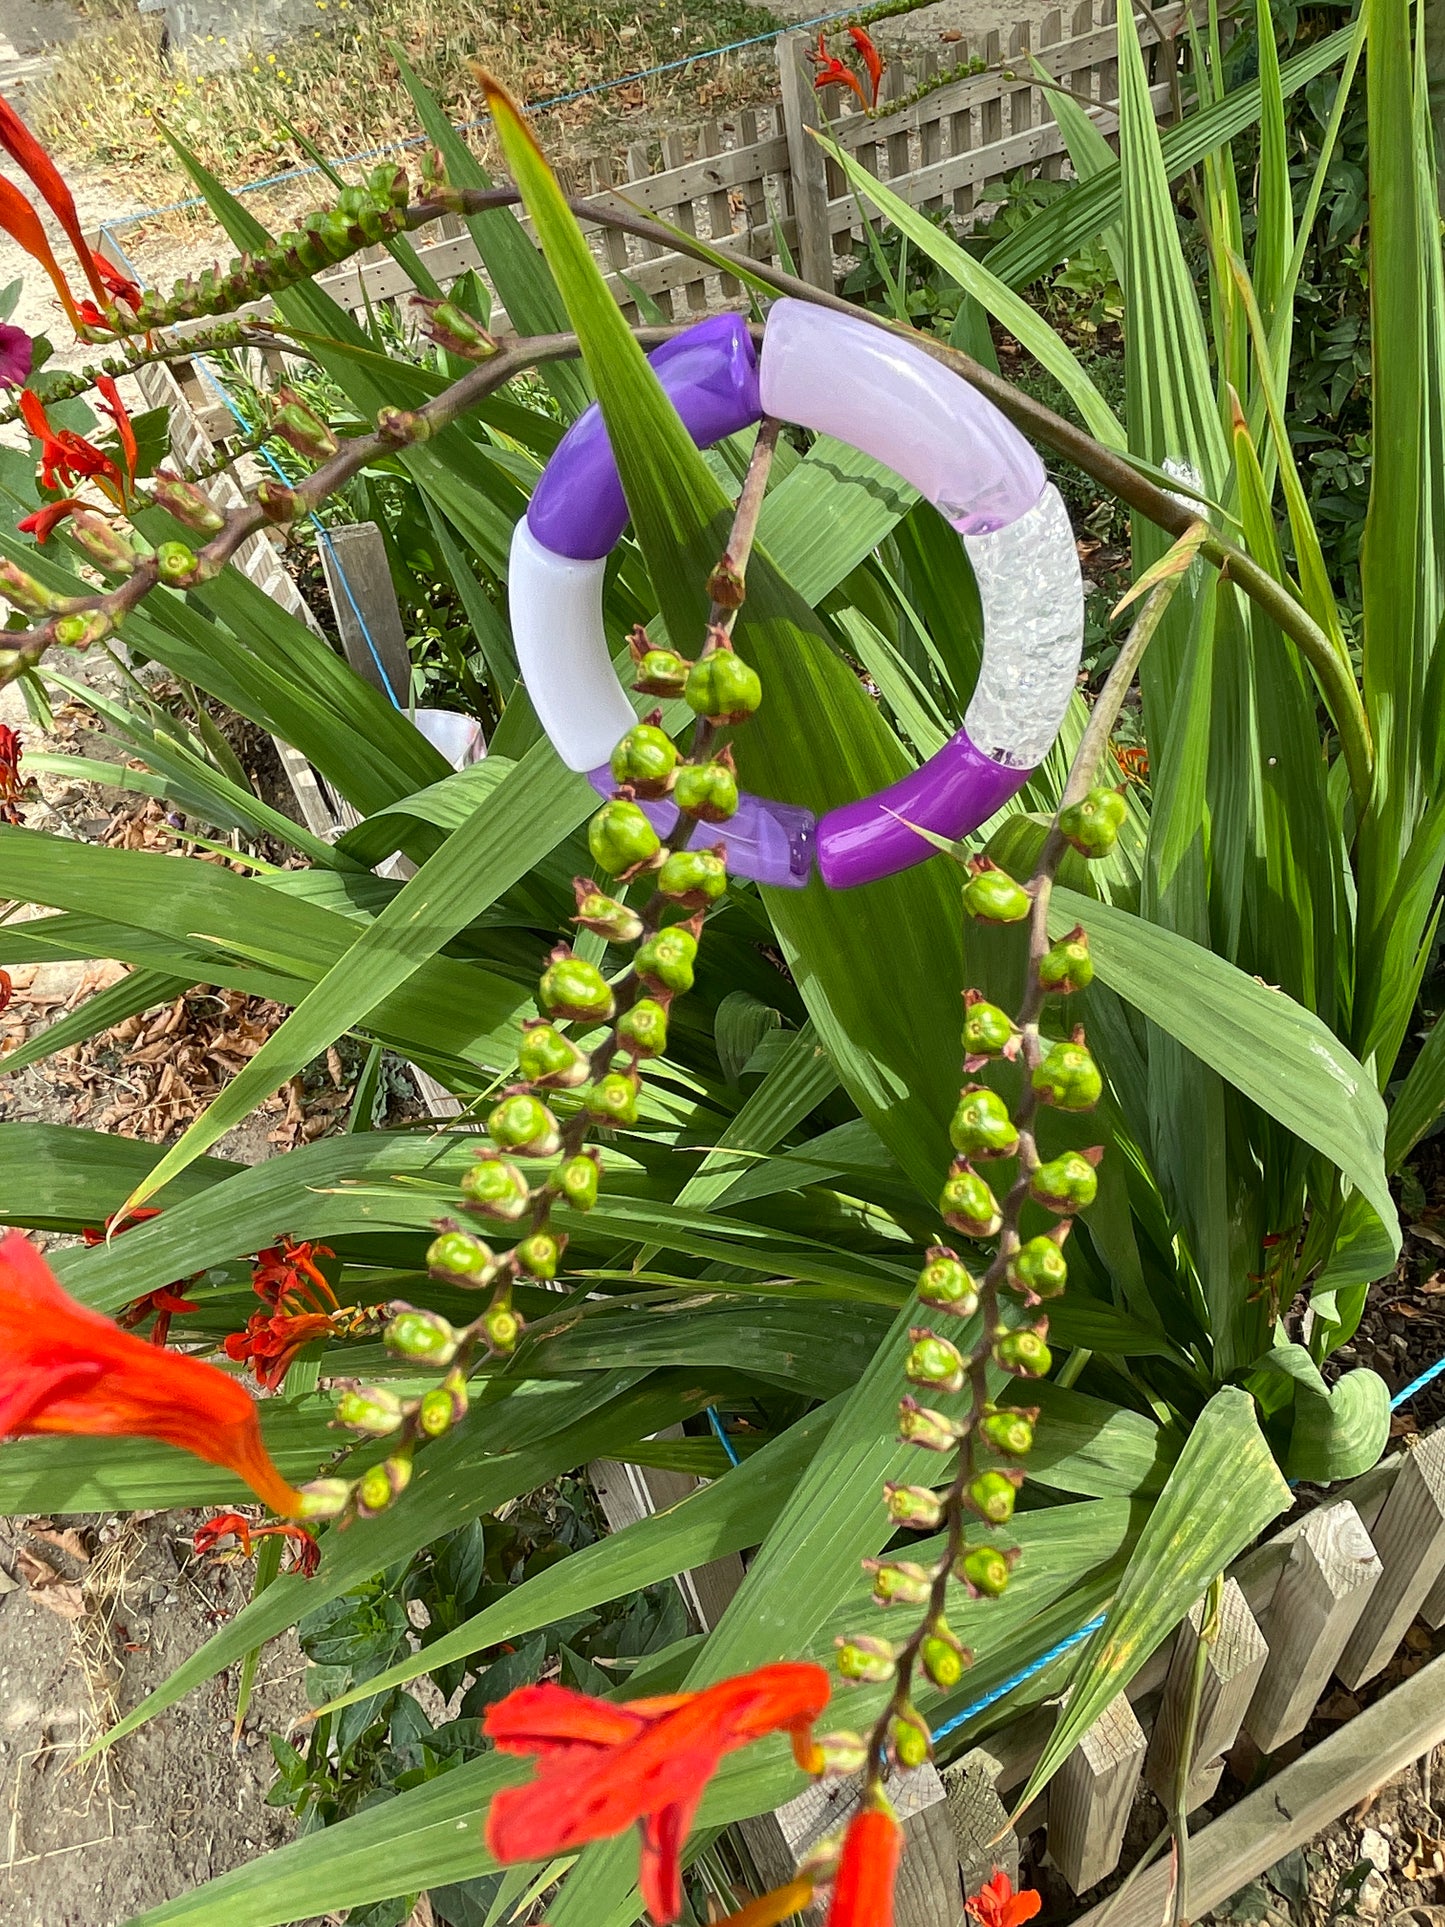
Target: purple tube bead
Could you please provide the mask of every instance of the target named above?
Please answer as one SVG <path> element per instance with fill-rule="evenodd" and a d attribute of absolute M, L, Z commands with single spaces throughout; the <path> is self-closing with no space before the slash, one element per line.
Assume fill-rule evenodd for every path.
<path fill-rule="evenodd" d="M 598 404 L 593 404 L 574 424 L 557 447 L 535 489 L 527 511 L 528 526 L 537 541 L 555 553 L 581 561 L 605 558 L 621 537 L 630 518 L 613 452 Z M 697 446 L 705 448 L 761 419 L 757 359 L 746 320 L 739 315 L 719 315 L 705 320 L 653 351 L 648 361 Z"/>
<path fill-rule="evenodd" d="M 829 811 L 816 826 L 817 855 L 820 874 L 829 888 L 842 889 L 876 881 L 934 856 L 934 846 L 907 826 L 912 823 L 943 837 L 957 839 L 984 822 L 1026 783 L 1033 771 L 1008 767 L 983 754 L 962 729 L 921 768 L 871 796 Z"/>
<path fill-rule="evenodd" d="M 742 790 L 735 815 L 722 824 L 698 822 L 685 847 L 703 849 L 722 843 L 729 872 L 763 884 L 785 888 L 803 888 L 811 873 L 816 820 L 809 810 L 758 797 Z M 677 807 L 668 800 L 638 801 L 660 837 L 671 837 L 679 817 Z M 616 786 L 609 766 L 603 765 L 589 773 L 589 781 L 600 796 L 610 797 Z"/>

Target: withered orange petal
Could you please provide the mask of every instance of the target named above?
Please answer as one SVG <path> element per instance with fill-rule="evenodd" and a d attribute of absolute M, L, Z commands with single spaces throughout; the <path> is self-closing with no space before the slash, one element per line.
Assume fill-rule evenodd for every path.
<path fill-rule="evenodd" d="M 502 1751 L 528 1754 L 616 1746 L 632 1739 L 647 1724 L 647 1716 L 634 1707 L 600 1700 L 549 1682 L 521 1688 L 486 1709 L 483 1729 Z"/>

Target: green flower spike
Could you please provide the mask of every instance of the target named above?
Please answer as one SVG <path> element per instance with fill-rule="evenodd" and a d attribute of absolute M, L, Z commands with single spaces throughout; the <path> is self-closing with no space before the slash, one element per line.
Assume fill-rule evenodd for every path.
<path fill-rule="evenodd" d="M 968 1504 L 986 1521 L 995 1525 L 1006 1524 L 1013 1516 L 1017 1491 L 1023 1480 L 1023 1473 L 1019 1470 L 1003 1471 L 994 1469 L 977 1474 L 970 1482 L 967 1491 Z"/>
<path fill-rule="evenodd" d="M 726 865 L 720 849 L 712 850 L 678 850 L 668 856 L 657 873 L 656 886 L 665 897 L 689 909 L 702 909 L 721 898 L 727 887 Z"/>
<path fill-rule="evenodd" d="M 1001 1228 L 1002 1220 L 997 1199 L 986 1181 L 973 1169 L 965 1158 L 954 1159 L 940 1201 L 940 1210 L 946 1225 L 966 1236 L 979 1239 L 991 1236 Z"/>
<path fill-rule="evenodd" d="M 460 1335 L 441 1314 L 406 1306 L 396 1308 L 383 1334 L 387 1348 L 403 1357 L 444 1366 L 450 1364 L 460 1345 Z"/>
<path fill-rule="evenodd" d="M 572 921 L 601 936 L 610 943 L 621 945 L 633 942 L 642 934 L 644 926 L 641 917 L 622 903 L 600 891 L 590 879 L 574 878 L 576 912 Z"/>
<path fill-rule="evenodd" d="M 571 1208 L 583 1212 L 590 1211 L 597 1202 L 600 1186 L 600 1161 L 595 1152 L 584 1150 L 566 1162 L 556 1178 L 564 1199 Z"/>
<path fill-rule="evenodd" d="M 965 1055 L 964 1069 L 971 1074 L 980 1069 L 990 1058 L 1014 1058 L 1017 1054 L 1022 1034 L 1004 1010 L 984 999 L 979 991 L 970 988 L 964 995 L 965 1010 L 962 1038 Z"/>
<path fill-rule="evenodd" d="M 524 1024 L 518 1055 L 518 1069 L 521 1077 L 530 1084 L 559 1088 L 574 1088 L 586 1081 L 589 1071 L 587 1056 L 546 1021 L 532 1020 Z"/>
<path fill-rule="evenodd" d="M 1009 1457 L 1024 1457 L 1032 1450 L 1039 1408 L 1006 1407 L 1002 1408 L 991 1406 L 986 1411 L 980 1429 L 985 1442 L 996 1452 Z"/>
<path fill-rule="evenodd" d="M 917 1280 L 917 1291 L 921 1302 L 934 1309 L 947 1311 L 964 1318 L 972 1316 L 977 1309 L 979 1301 L 976 1283 L 967 1269 L 949 1247 L 935 1246 L 927 1251 L 925 1265 Z"/>
<path fill-rule="evenodd" d="M 872 1684 L 883 1683 L 891 1679 L 895 1671 L 895 1649 L 890 1642 L 875 1636 L 839 1636 L 834 1640 L 838 1655 L 836 1663 L 840 1675 L 851 1682 Z"/>
<path fill-rule="evenodd" d="M 655 999 L 641 998 L 622 1014 L 617 1023 L 617 1038 L 619 1048 L 638 1058 L 651 1058 L 662 1054 L 667 1046 L 668 1020 L 666 1007 Z"/>
<path fill-rule="evenodd" d="M 426 1258 L 428 1270 L 433 1277 L 469 1288 L 475 1288 L 489 1282 L 496 1268 L 496 1261 L 492 1250 L 480 1239 L 460 1230 L 449 1230 L 441 1233 L 428 1247 Z"/>
<path fill-rule="evenodd" d="M 1000 1326 L 995 1333 L 994 1358 L 1001 1368 L 1018 1376 L 1043 1377 L 1052 1367 L 1052 1354 L 1046 1342 L 1047 1322 L 1044 1318 L 1036 1326 L 1011 1329 Z"/>
<path fill-rule="evenodd" d="M 500 1148 L 528 1156 L 547 1157 L 554 1155 L 560 1147 L 561 1139 L 555 1118 L 543 1102 L 529 1093 L 516 1093 L 500 1101 L 489 1114 L 487 1128 L 492 1140 Z"/>
<path fill-rule="evenodd" d="M 965 1379 L 965 1362 L 957 1348 L 947 1340 L 939 1338 L 926 1328 L 916 1327 L 910 1330 L 911 1345 L 905 1363 L 905 1375 L 911 1382 L 934 1390 L 952 1393 L 961 1390 Z"/>
<path fill-rule="evenodd" d="M 530 1201 L 529 1187 L 521 1172 L 505 1159 L 494 1154 L 481 1160 L 463 1175 L 460 1186 L 466 1209 L 486 1217 L 512 1222 L 524 1214 Z"/>
<path fill-rule="evenodd" d="M 685 765 L 678 770 L 672 798 L 685 814 L 709 823 L 721 823 L 735 815 L 739 804 L 739 790 L 731 750 L 725 749 L 718 757 L 708 762 Z"/>
<path fill-rule="evenodd" d="M 1030 1301 L 1055 1298 L 1063 1292 L 1067 1284 L 1068 1268 L 1058 1239 L 1050 1235 L 1040 1235 L 1026 1241 L 1010 1256 L 1007 1266 L 1007 1282 Z"/>
<path fill-rule="evenodd" d="M 640 977 L 654 989 L 682 995 L 692 988 L 694 977 L 693 968 L 697 951 L 697 937 L 683 925 L 674 925 L 658 932 L 639 947 L 634 958 L 634 965 Z"/>

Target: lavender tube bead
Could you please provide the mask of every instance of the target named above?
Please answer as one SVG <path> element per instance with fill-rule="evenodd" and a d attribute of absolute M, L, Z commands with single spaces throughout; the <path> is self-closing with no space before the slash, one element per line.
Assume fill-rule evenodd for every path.
<path fill-rule="evenodd" d="M 735 816 L 721 824 L 698 822 L 684 847 L 703 850 L 722 843 L 729 872 L 760 883 L 785 888 L 802 888 L 808 882 L 813 856 L 816 819 L 806 808 L 780 803 L 742 791 Z M 660 837 L 670 838 L 680 816 L 676 805 L 661 798 L 656 801 L 640 800 L 640 805 Z M 589 782 L 600 795 L 610 798 L 616 785 L 609 766 L 603 765 L 589 772 Z"/>
<path fill-rule="evenodd" d="M 531 497 L 525 520 L 538 543 L 558 554 L 580 561 L 606 557 L 621 537 L 630 518 L 618 470 L 599 406 L 594 403 L 573 425 L 552 455 Z M 757 359 L 745 318 L 731 314 L 708 318 L 657 349 L 648 357 L 652 368 L 695 443 L 705 448 L 761 419 Z"/>
<path fill-rule="evenodd" d="M 1032 771 L 1004 766 L 978 749 L 962 729 L 923 767 L 873 795 L 830 811 L 817 824 L 817 855 L 820 874 L 829 888 L 842 889 L 876 881 L 920 862 L 936 853 L 933 846 L 907 826 L 911 823 L 953 840 L 976 828 L 1018 791 Z"/>

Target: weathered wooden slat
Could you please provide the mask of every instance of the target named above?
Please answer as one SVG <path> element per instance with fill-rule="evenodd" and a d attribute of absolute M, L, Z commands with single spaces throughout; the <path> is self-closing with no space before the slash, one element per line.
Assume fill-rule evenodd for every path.
<path fill-rule="evenodd" d="M 1048 1816 L 1048 1852 L 1076 1895 L 1084 1893 L 1115 1870 L 1121 1856 L 1125 1834 L 1148 1743 L 1126 1695 L 1121 1693 L 1107 1706 L 1049 1785 Z"/>
<path fill-rule="evenodd" d="M 323 570 L 345 655 L 352 669 L 403 708 L 411 701 L 411 659 L 384 540 L 377 524 L 371 521 L 332 528 L 318 544 Z"/>
<path fill-rule="evenodd" d="M 1019 1879 L 1020 1841 L 999 1792 L 1001 1761 L 989 1746 L 975 1747 L 941 1772 L 964 1892 L 974 1893 L 1000 1868 L 1013 1882 Z"/>
<path fill-rule="evenodd" d="M 1062 14 L 1057 8 L 1046 15 L 1039 29 L 1039 51 L 1037 57 L 1040 65 L 1045 65 L 1046 54 L 1063 40 Z M 1047 156 L 1041 164 L 1040 172 L 1044 179 L 1061 179 L 1063 171 L 1062 156 Z M 1041 123 L 1047 123 L 1053 119 L 1046 89 L 1036 89 L 1035 101 L 1037 117 Z"/>
<path fill-rule="evenodd" d="M 1439 1430 L 1407 1447 L 1404 1463 L 1370 1532 L 1384 1569 L 1347 1644 L 1337 1670 L 1342 1682 L 1350 1689 L 1375 1676 L 1390 1659 L 1445 1567 L 1445 1430 Z"/>
<path fill-rule="evenodd" d="M 1193 1811 L 1214 1793 L 1223 1771 L 1223 1755 L 1234 1742 L 1264 1667 L 1269 1649 L 1237 1581 L 1230 1578 L 1223 1588 L 1217 1635 L 1208 1646 L 1186 1798 L 1186 1811 Z M 1167 1806 L 1172 1797 L 1177 1765 L 1183 1745 L 1194 1664 L 1206 1616 L 1207 1601 L 1198 1601 L 1178 1631 L 1145 1766 L 1149 1785 Z"/>
<path fill-rule="evenodd" d="M 1310 1513 L 1297 1537 L 1261 1623 L 1270 1653 L 1245 1719 L 1245 1729 L 1263 1753 L 1270 1753 L 1304 1729 L 1382 1573 L 1383 1567 L 1356 1508 L 1347 1499 Z"/>

